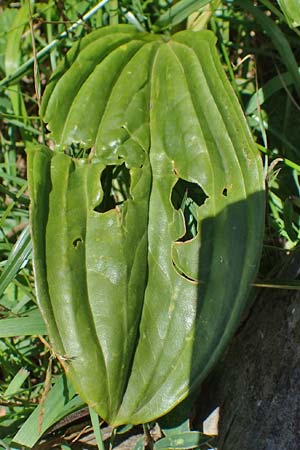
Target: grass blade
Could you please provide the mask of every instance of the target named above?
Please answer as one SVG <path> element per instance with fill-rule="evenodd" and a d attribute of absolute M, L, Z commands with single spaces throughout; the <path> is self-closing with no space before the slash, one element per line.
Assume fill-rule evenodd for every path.
<path fill-rule="evenodd" d="M 274 46 L 277 50 L 280 55 L 282 62 L 284 63 L 293 79 L 298 94 L 300 97 L 300 76 L 297 62 L 291 48 L 290 44 L 285 36 L 281 30 L 272 19 L 271 19 L 263 12 L 259 8 L 255 6 L 248 0 L 237 0 L 237 4 L 244 10 L 251 13 L 260 26 L 264 29 L 272 41 Z"/>
<path fill-rule="evenodd" d="M 287 281 L 285 280 L 279 281 L 281 280 L 262 280 L 264 281 L 260 281 L 253 284 L 254 287 L 263 288 L 277 289 L 286 290 L 296 290 L 296 291 L 300 290 L 300 281 L 296 280 Z"/>
<path fill-rule="evenodd" d="M 171 6 L 170 10 L 161 15 L 154 25 L 156 27 L 161 29 L 176 25 L 188 18 L 191 14 L 209 3 L 212 0 L 181 0 L 172 7 Z"/>
<path fill-rule="evenodd" d="M 256 110 L 269 98 L 274 94 L 280 90 L 285 88 L 295 83 L 289 71 L 278 75 L 269 80 L 269 81 L 256 92 L 252 95 L 248 103 L 246 110 L 246 114 L 251 114 Z M 298 68 L 298 72 L 300 76 L 300 68 Z"/>
<path fill-rule="evenodd" d="M 13 73 L 8 76 L 0 81 L 0 87 L 6 87 L 13 84 L 21 78 L 27 71 L 31 69 L 35 62 L 43 59 L 53 48 L 57 46 L 60 41 L 68 36 L 68 34 L 72 32 L 76 29 L 81 25 L 82 25 L 110 0 L 103 0 L 100 2 L 81 18 L 65 31 L 63 32 L 55 39 L 40 51 L 36 53 L 35 57 L 30 58 Z"/>
<path fill-rule="evenodd" d="M 47 333 L 46 327 L 39 311 L 36 307 L 25 316 L 13 318 L 3 319 L 0 320 L 0 338 L 19 336 L 34 335 L 46 335 Z"/>
<path fill-rule="evenodd" d="M 83 407 L 84 405 L 82 401 L 78 396 L 74 396 L 74 390 L 63 375 L 58 376 L 54 385 L 47 396 L 47 397 L 43 406 L 45 410 L 44 413 L 42 426 L 40 432 L 38 429 L 39 419 L 41 412 L 41 404 L 36 408 L 23 425 L 14 438 L 12 442 L 31 448 L 48 429 L 57 422 L 71 413 Z"/>
<path fill-rule="evenodd" d="M 18 69 L 21 56 L 20 46 L 24 29 L 29 19 L 28 13 L 28 9 L 25 4 L 18 11 L 15 16 L 11 29 L 8 34 L 7 38 L 7 42 L 5 52 L 5 64 L 6 76 L 11 74 Z"/>
<path fill-rule="evenodd" d="M 10 254 L 2 273 L 0 277 L 0 296 L 2 295 L 9 284 L 15 277 L 19 271 L 26 263 L 31 253 L 32 249 L 29 226 L 29 224 L 22 232 L 19 237 Z"/>
<path fill-rule="evenodd" d="M 97 413 L 90 407 L 89 408 L 89 412 L 93 428 L 95 437 L 97 444 L 99 450 L 105 450 L 104 444 L 102 438 L 101 431 L 99 423 L 99 417 Z"/>
<path fill-rule="evenodd" d="M 26 379 L 27 379 L 30 373 L 29 371 L 24 368 L 21 368 L 14 377 L 9 384 L 7 388 L 4 393 L 4 397 L 9 397 L 17 393 Z"/>
<path fill-rule="evenodd" d="M 25 27 L 29 20 L 27 5 L 23 5 L 18 11 L 15 17 L 12 28 L 8 34 L 7 43 L 5 53 L 5 63 L 6 75 L 9 76 L 17 70 L 20 65 L 21 55 L 21 48 L 22 38 Z M 28 119 L 27 112 L 20 86 L 18 84 L 15 86 L 10 88 L 8 91 L 11 102 L 15 115 L 22 117 L 21 123 L 24 127 L 20 127 L 23 140 L 25 141 L 30 140 L 30 136 L 26 129 L 26 123 Z"/>

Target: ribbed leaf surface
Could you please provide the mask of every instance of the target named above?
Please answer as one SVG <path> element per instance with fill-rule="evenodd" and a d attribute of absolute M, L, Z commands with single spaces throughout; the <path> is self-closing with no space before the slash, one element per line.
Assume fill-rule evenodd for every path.
<path fill-rule="evenodd" d="M 295 27 L 300 26 L 300 1 L 298 0 L 278 0 L 278 2 L 288 22 L 291 27 Z"/>
<path fill-rule="evenodd" d="M 217 359 L 235 329 L 257 266 L 261 246 L 264 211 L 262 167 L 242 113 L 218 59 L 214 35 L 207 31 L 178 33 L 169 40 L 159 36 L 136 33 L 128 25 L 98 30 L 82 40 L 68 56 L 69 68 L 64 64 L 54 76 L 45 94 L 42 112 L 58 146 L 64 148 L 79 141 L 85 149 L 92 148 L 89 158 L 76 160 L 65 154 L 43 148 L 29 152 L 29 179 L 32 203 L 31 215 L 37 295 L 55 350 L 67 358 L 68 373 L 80 394 L 104 419 L 113 424 L 148 422 L 168 412 L 198 386 Z M 117 201 L 114 209 L 105 208 L 107 195 L 104 175 L 117 166 L 124 171 L 125 162 L 130 188 L 122 205 Z M 193 236 L 187 236 L 185 211 L 176 200 L 177 183 L 186 186 L 186 198 L 190 196 L 196 228 Z"/>

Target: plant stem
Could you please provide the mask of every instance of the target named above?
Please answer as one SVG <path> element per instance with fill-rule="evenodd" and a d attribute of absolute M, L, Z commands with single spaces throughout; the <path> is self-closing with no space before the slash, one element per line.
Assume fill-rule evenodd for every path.
<path fill-rule="evenodd" d="M 109 450 L 113 450 L 113 445 L 117 430 L 116 428 L 113 428 L 111 434 L 109 442 Z"/>
<path fill-rule="evenodd" d="M 286 166 L 291 168 L 299 172 L 300 172 L 300 166 L 291 160 L 284 157 L 281 157 L 279 156 L 280 159 Z M 269 153 L 268 152 L 268 151 L 265 147 L 261 145 L 256 143 L 256 148 L 265 154 Z"/>
<path fill-rule="evenodd" d="M 118 23 L 118 0 L 110 0 L 109 3 L 109 21 L 110 25 L 117 25 Z"/>
<path fill-rule="evenodd" d="M 105 450 L 104 442 L 103 442 L 100 425 L 99 423 L 99 419 L 98 415 L 93 409 L 89 407 L 89 412 L 91 420 L 92 425 L 94 432 L 97 444 L 99 450 Z"/>
<path fill-rule="evenodd" d="M 153 440 L 151 434 L 150 435 L 149 425 L 147 424 L 143 424 L 143 428 L 145 436 L 146 444 L 146 448 L 149 450 L 153 450 L 154 448 Z"/>

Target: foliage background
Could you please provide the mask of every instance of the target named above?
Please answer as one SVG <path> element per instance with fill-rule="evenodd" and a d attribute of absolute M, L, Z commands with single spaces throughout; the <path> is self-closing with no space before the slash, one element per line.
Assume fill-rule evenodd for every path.
<path fill-rule="evenodd" d="M 112 0 L 100 3 L 95 1 L 54 0 L 47 2 L 21 2 L 1 1 L 0 6 L 0 179 L 0 383 L 0 448 L 17 448 L 17 444 L 32 448 L 48 428 L 64 417 L 84 406 L 62 375 L 62 369 L 52 354 L 45 336 L 45 328 L 36 306 L 31 263 L 31 247 L 28 224 L 29 201 L 26 178 L 26 149 L 38 142 L 53 145 L 38 115 L 41 96 L 50 74 L 74 41 L 96 28 L 117 22 L 134 24 L 138 29 L 154 32 L 161 30 L 168 33 L 187 27 L 197 30 L 207 26 L 217 34 L 220 57 L 246 115 L 257 144 L 257 151 L 263 155 L 268 192 L 265 241 L 261 265 L 256 286 L 279 287 L 283 285 L 277 275 L 287 255 L 298 251 L 300 235 L 299 133 L 300 119 L 300 31 L 290 27 L 277 2 L 268 0 L 198 1 L 182 0 L 178 2 L 166 1 Z M 66 434 L 60 440 L 61 448 L 73 448 Z M 298 283 L 292 282 L 283 286 L 287 289 L 299 289 Z M 49 443 L 55 434 L 51 432 L 44 440 Z M 91 413 L 97 434 L 97 418 Z"/>

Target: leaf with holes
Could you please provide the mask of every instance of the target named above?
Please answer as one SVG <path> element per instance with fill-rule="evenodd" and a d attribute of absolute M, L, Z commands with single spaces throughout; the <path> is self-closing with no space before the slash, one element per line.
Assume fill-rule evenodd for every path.
<path fill-rule="evenodd" d="M 262 165 L 239 105 L 227 80 L 218 58 L 214 35 L 208 31 L 178 33 L 171 38 L 135 32 L 129 25 L 99 29 L 86 37 L 73 48 L 50 81 L 44 96 L 42 114 L 57 144 L 56 152 L 44 147 L 29 151 L 28 171 L 31 200 L 31 219 L 37 296 L 55 351 L 67 357 L 66 370 L 81 397 L 112 425 L 148 422 L 167 413 L 198 387 L 221 353 L 238 324 L 260 255 L 264 216 L 264 202 Z"/>

